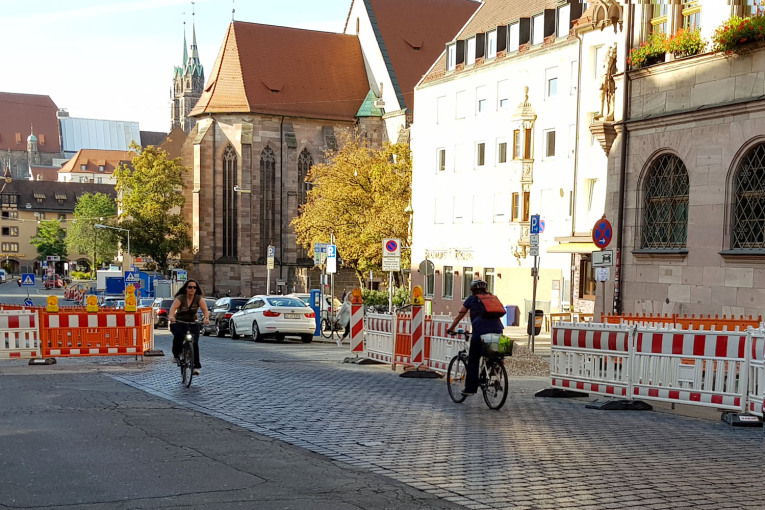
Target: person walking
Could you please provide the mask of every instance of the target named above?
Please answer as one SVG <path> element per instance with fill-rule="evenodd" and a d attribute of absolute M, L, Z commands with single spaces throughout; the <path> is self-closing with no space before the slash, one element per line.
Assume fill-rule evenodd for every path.
<path fill-rule="evenodd" d="M 338 347 L 341 347 L 344 339 L 349 335 L 350 331 L 351 305 L 351 293 L 347 293 L 344 300 L 342 305 L 338 313 L 337 318 L 338 323 L 344 328 L 344 332 L 342 336 L 338 338 L 337 343 Z"/>

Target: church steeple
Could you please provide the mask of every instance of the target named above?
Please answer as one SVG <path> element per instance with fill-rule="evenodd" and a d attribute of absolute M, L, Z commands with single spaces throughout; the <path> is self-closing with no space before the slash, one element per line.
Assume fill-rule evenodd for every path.
<path fill-rule="evenodd" d="M 200 97 L 204 87 L 204 71 L 199 56 L 194 20 L 195 12 L 192 11 L 192 40 L 190 51 L 187 42 L 184 20 L 183 41 L 183 61 L 181 65 L 174 68 L 172 101 L 171 108 L 171 130 L 180 125 L 186 133 L 190 132 L 195 124 L 195 119 L 187 117 Z M 192 1 L 192 10 L 194 3 Z"/>

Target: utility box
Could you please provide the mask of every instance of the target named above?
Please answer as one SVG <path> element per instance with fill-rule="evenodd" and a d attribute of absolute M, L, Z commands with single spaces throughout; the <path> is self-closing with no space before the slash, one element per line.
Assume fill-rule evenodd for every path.
<path fill-rule="evenodd" d="M 107 287 L 107 278 L 112 277 L 118 277 L 123 278 L 124 276 L 122 270 L 108 270 L 97 270 L 96 275 L 96 291 L 106 291 Z M 124 280 L 123 283 L 123 288 L 120 292 L 124 291 Z"/>
<path fill-rule="evenodd" d="M 527 334 L 530 335 L 532 334 L 532 325 L 534 328 L 534 336 L 539 335 L 543 324 L 544 316 L 544 310 L 536 309 L 535 313 L 529 312 L 528 317 L 527 330 Z"/>

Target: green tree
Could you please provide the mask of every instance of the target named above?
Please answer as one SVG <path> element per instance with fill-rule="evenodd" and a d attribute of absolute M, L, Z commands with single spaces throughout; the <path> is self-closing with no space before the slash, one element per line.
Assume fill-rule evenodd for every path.
<path fill-rule="evenodd" d="M 107 224 L 115 219 L 117 212 L 116 203 L 111 197 L 102 193 L 85 193 L 79 199 L 74 210 L 74 220 L 67 229 L 66 240 L 67 249 L 69 253 L 76 253 L 87 254 L 90 258 L 93 268 L 98 268 L 103 261 L 112 261 L 117 251 L 117 237 L 112 230 L 97 229 L 93 226 L 98 223 Z"/>
<path fill-rule="evenodd" d="M 329 154 L 329 163 L 313 165 L 307 179 L 313 186 L 299 215 L 292 222 L 299 243 L 311 251 L 312 244 L 320 242 L 329 242 L 332 234 L 344 266 L 353 268 L 360 282 L 370 270 L 381 270 L 382 258 L 382 240 L 386 238 L 407 239 L 409 217 L 406 211 L 411 195 L 412 161 L 408 144 L 386 144 L 381 149 L 372 149 L 366 146 L 364 139 L 357 134 L 345 136 L 343 147 L 338 152 Z M 402 250 L 402 267 L 409 267 L 410 253 Z"/>
<path fill-rule="evenodd" d="M 38 260 L 44 260 L 49 256 L 53 256 L 66 257 L 67 253 L 65 239 L 66 235 L 66 231 L 62 228 L 59 220 L 43 220 L 39 222 L 37 234 L 31 238 L 31 243 L 36 247 L 38 255 Z"/>
<path fill-rule="evenodd" d="M 181 252 L 191 248 L 190 227 L 183 217 L 180 211 L 185 202 L 182 192 L 184 174 L 189 170 L 181 164 L 181 158 L 169 159 L 166 152 L 153 146 L 142 148 L 133 142 L 130 147 L 136 154 L 130 166 L 122 165 L 115 172 L 120 212 L 119 227 L 130 231 L 130 247 L 131 255 L 151 257 L 160 271 L 165 272 L 168 268 L 168 260 L 172 255 L 180 256 Z M 127 245 L 125 236 L 123 236 L 123 246 Z"/>

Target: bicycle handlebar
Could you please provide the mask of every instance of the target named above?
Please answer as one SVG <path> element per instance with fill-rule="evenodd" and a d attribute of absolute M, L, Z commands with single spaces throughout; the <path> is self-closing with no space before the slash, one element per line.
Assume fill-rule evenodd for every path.
<path fill-rule="evenodd" d="M 199 325 L 202 323 L 199 321 L 184 321 L 176 319 L 175 321 L 170 321 L 171 323 L 175 322 L 174 323 L 189 325 Z"/>
<path fill-rule="evenodd" d="M 447 334 L 451 335 L 452 336 L 456 336 L 463 335 L 467 340 L 472 332 L 466 330 L 460 329 L 456 330 L 447 330 Z"/>

